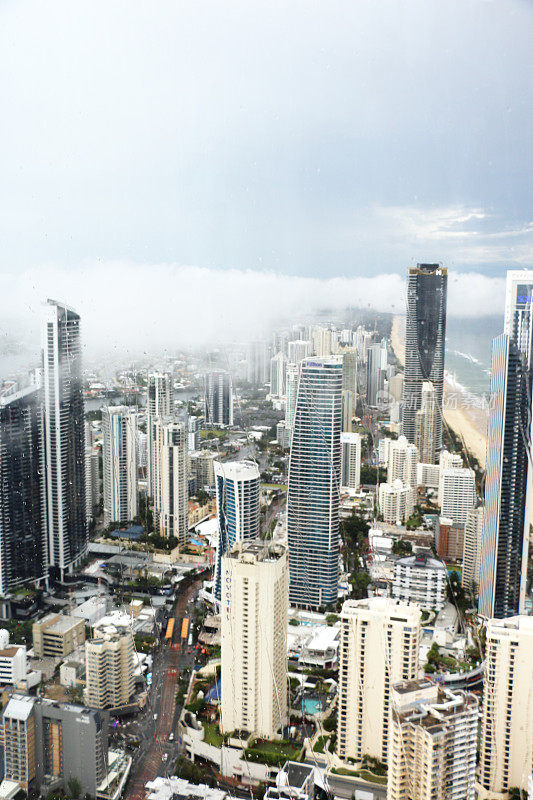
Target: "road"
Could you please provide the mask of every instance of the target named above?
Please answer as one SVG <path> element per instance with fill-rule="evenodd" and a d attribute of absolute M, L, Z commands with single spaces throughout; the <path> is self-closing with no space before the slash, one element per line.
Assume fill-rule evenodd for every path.
<path fill-rule="evenodd" d="M 191 585 L 185 593 L 179 597 L 174 612 L 175 625 L 172 646 L 165 642 L 156 649 L 152 668 L 152 684 L 147 705 L 140 719 L 135 725 L 135 733 L 140 739 L 140 745 L 133 755 L 131 774 L 125 796 L 129 800 L 143 800 L 145 796 L 145 786 L 146 782 L 166 773 L 166 769 L 175 759 L 178 753 L 176 742 L 169 742 L 169 735 L 175 728 L 181 709 L 176 707 L 177 686 L 180 673 L 194 663 L 194 651 L 189 654 L 185 641 L 183 649 L 180 643 L 181 621 L 186 614 L 188 601 L 198 590 L 201 580 Z M 163 761 L 163 753 L 168 753 L 168 760 Z"/>

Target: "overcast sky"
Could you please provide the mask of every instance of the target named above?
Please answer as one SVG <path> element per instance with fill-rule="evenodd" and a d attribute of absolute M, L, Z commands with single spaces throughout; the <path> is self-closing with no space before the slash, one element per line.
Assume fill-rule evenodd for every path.
<path fill-rule="evenodd" d="M 31 310 L 39 293 L 56 294 L 94 315 L 103 291 L 136 311 L 168 294 L 162 279 L 179 295 L 180 280 L 188 280 L 185 295 L 195 298 L 194 281 L 200 278 L 207 306 L 253 297 L 268 285 L 267 300 L 286 291 L 293 303 L 304 288 L 311 305 L 318 293 L 331 291 L 331 279 L 403 275 L 408 264 L 426 260 L 442 261 L 456 273 L 482 273 L 489 278 L 501 277 L 507 267 L 533 266 L 532 155 L 533 129 L 533 3 L 529 0 L 229 0 L 87 0 L 0 0 L 0 270 L 8 279 L 0 303 L 5 318 Z M 468 281 L 471 301 L 502 283 Z M 379 288 L 372 288 L 370 301 L 362 294 L 360 301 L 379 303 Z M 346 283 L 337 298 L 357 305 L 358 296 L 345 297 Z M 498 311 L 503 299 L 489 299 L 487 311 Z M 196 314 L 186 325 L 206 323 Z M 318 281 L 299 283 L 282 276 Z"/>

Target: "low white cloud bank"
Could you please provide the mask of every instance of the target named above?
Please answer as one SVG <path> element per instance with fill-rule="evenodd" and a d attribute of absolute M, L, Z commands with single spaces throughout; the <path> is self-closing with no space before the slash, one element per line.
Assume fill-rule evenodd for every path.
<path fill-rule="evenodd" d="M 333 314 L 348 307 L 395 313 L 405 313 L 405 279 L 397 274 L 382 274 L 366 277 L 310 278 L 256 271 L 222 270 L 167 264 L 141 264 L 117 262 L 99 262 L 76 269 L 46 267 L 4 277 L 4 290 L 0 298 L 0 314 L 4 321 L 3 334 L 15 329 L 38 347 L 40 304 L 48 296 L 73 306 L 82 316 L 84 345 L 89 354 L 141 355 L 150 352 L 247 340 L 267 335 L 275 325 L 308 320 L 318 311 L 329 311 Z M 488 278 L 478 273 L 449 273 L 448 315 L 460 317 L 477 317 L 503 313 L 504 278 Z"/>

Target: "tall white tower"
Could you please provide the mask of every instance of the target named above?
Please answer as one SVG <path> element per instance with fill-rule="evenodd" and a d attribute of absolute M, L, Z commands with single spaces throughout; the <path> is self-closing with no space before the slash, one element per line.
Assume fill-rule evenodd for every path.
<path fill-rule="evenodd" d="M 147 403 L 146 407 L 147 421 L 147 489 L 148 497 L 154 498 L 157 480 L 157 464 L 155 460 L 155 424 L 158 417 L 167 417 L 171 415 L 173 410 L 173 384 L 172 377 L 169 373 L 155 372 L 148 375 L 147 384 Z"/>
<path fill-rule="evenodd" d="M 113 522 L 125 522 L 133 520 L 138 514 L 137 467 L 137 443 L 136 438 L 137 416 L 128 406 L 110 406 L 103 409 L 102 417 L 103 439 L 103 483 L 104 505 L 104 522 L 106 526 Z"/>
<path fill-rule="evenodd" d="M 86 553 L 88 538 L 85 493 L 85 452 L 84 407 L 82 387 L 80 328 L 80 317 L 72 308 L 52 300 L 47 300 L 43 307 L 42 326 L 42 352 L 44 411 L 44 440 L 46 507 L 48 535 L 48 554 L 50 566 L 58 568 L 62 576 L 73 568 Z"/>
<path fill-rule="evenodd" d="M 238 542 L 222 557 L 221 649 L 221 731 L 243 730 L 271 740 L 287 720 L 287 640 L 288 574 L 286 550 L 284 546 L 258 540 Z"/>
<path fill-rule="evenodd" d="M 159 417 L 155 423 L 155 454 L 157 465 L 158 482 L 155 488 L 155 512 L 160 535 L 168 538 L 175 537 L 181 546 L 185 545 L 188 539 L 188 432 L 185 423 Z"/>

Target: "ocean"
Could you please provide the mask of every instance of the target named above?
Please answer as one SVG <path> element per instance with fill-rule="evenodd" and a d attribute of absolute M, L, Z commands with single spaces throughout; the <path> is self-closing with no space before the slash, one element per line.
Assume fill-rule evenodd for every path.
<path fill-rule="evenodd" d="M 445 362 L 445 371 L 454 377 L 455 382 L 474 394 L 479 396 L 488 395 L 490 388 L 490 374 L 492 339 L 503 331 L 503 317 L 499 316 L 477 318 L 466 318 L 448 317 L 447 324 Z"/>

